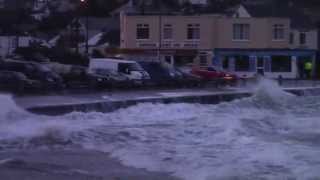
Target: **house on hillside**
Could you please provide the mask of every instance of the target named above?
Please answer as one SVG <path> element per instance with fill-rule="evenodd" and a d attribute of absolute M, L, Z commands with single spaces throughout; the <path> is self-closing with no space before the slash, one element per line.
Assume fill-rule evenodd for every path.
<path fill-rule="evenodd" d="M 169 0 L 130 0 L 122 6 L 116 9 L 111 12 L 110 13 L 111 16 L 120 16 L 121 12 L 132 13 L 151 14 L 155 14 L 164 13 L 168 14 L 169 13 L 173 13 L 179 10 L 179 1 Z"/>
<path fill-rule="evenodd" d="M 88 46 L 89 54 L 91 54 L 94 49 L 101 47 L 110 46 L 114 46 L 119 47 L 120 43 L 120 23 L 119 18 L 115 18 L 111 17 L 112 18 L 86 17 L 79 17 L 81 18 L 74 19 L 71 24 L 66 27 L 61 33 L 50 40 L 49 43 L 53 46 L 58 46 L 62 44 L 64 47 L 73 49 L 82 53 L 86 53 L 86 40 L 88 40 Z"/>
<path fill-rule="evenodd" d="M 29 9 L 31 8 L 33 4 L 33 0 L 0 0 L 0 10 L 11 11 L 9 10 L 24 9 Z"/>
<path fill-rule="evenodd" d="M 51 12 L 49 7 L 49 3 L 52 1 L 48 0 L 34 0 L 33 6 L 32 8 L 31 15 L 35 20 L 40 21 L 44 19 L 45 18 L 49 17 Z"/>
<path fill-rule="evenodd" d="M 0 57 L 5 57 L 10 55 L 19 47 L 27 47 L 33 42 L 34 38 L 30 36 L 26 35 L 20 35 L 18 36 L 14 34 L 0 34 Z"/>
<path fill-rule="evenodd" d="M 88 35 L 89 54 L 92 54 L 93 50 L 100 47 L 101 46 L 105 47 L 108 46 L 119 46 L 120 42 L 120 22 L 119 18 L 105 18 L 89 17 L 89 20 L 84 17 L 80 19 L 80 23 L 83 28 L 85 35 L 85 36 Z M 79 44 L 81 48 L 81 49 L 85 49 L 86 44 L 84 42 Z M 87 33 L 87 27 L 88 29 L 88 34 L 85 33 Z M 88 21 L 88 26 L 87 24 Z M 119 39 L 117 40 L 114 39 Z"/>

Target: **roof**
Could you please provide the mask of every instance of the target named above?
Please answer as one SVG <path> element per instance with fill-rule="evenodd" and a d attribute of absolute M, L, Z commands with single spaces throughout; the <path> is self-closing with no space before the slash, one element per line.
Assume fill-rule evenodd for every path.
<path fill-rule="evenodd" d="M 135 0 L 129 0 L 128 2 L 119 8 L 111 12 L 110 14 L 115 15 L 120 12 L 123 11 L 127 13 L 136 14 L 154 14 L 171 13 L 175 12 L 179 10 L 178 5 L 175 1 L 169 0 L 155 0 L 151 1 Z"/>
<path fill-rule="evenodd" d="M 120 20 L 119 18 L 115 18 L 109 17 L 110 18 L 92 17 L 88 17 L 88 26 L 89 30 L 103 31 L 107 31 L 111 30 L 120 29 Z M 87 18 L 85 17 L 80 17 L 80 19 L 79 20 L 82 25 L 86 25 Z"/>
<path fill-rule="evenodd" d="M 100 40 L 101 39 L 103 34 L 106 33 L 114 31 L 120 31 L 120 19 L 118 18 L 105 18 L 93 17 L 89 17 L 88 20 L 88 30 L 89 28 L 88 35 L 89 35 L 88 39 L 93 39 L 92 42 L 94 45 L 95 43 L 99 44 L 101 43 Z M 86 23 L 86 17 L 82 17 L 78 20 L 80 20 L 80 22 L 84 27 L 85 29 Z"/>
<path fill-rule="evenodd" d="M 299 55 L 299 56 L 303 55 L 307 56 L 311 55 L 315 55 L 317 52 L 317 50 L 305 49 L 291 49 L 285 48 L 281 49 L 269 48 L 258 49 L 256 48 L 250 49 L 228 48 L 218 48 L 214 50 L 215 53 L 219 55 L 234 55 L 235 53 L 243 55 L 258 55 L 262 56 L 267 55 Z"/>
<path fill-rule="evenodd" d="M 305 14 L 302 9 L 299 8 L 293 5 L 276 5 L 271 3 L 257 4 L 245 4 L 244 2 L 243 6 L 248 12 L 251 16 L 256 17 L 261 17 L 259 18 L 266 17 L 274 17 L 289 18 L 291 21 L 291 26 L 292 28 L 303 29 L 307 29 L 314 28 L 315 26 L 312 22 L 310 17 Z"/>

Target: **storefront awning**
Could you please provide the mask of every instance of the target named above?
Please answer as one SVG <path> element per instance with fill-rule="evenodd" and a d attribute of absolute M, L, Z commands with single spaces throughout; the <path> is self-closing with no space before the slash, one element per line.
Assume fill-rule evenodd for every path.
<path fill-rule="evenodd" d="M 106 48 L 105 51 L 106 54 L 113 55 L 121 54 L 124 55 L 155 55 L 159 53 L 159 50 L 157 49 L 132 49 L 114 48 Z M 160 52 L 160 54 L 168 55 L 181 56 L 194 56 L 198 54 L 198 51 L 196 50 L 182 49 L 161 49 Z"/>
<path fill-rule="evenodd" d="M 215 49 L 214 52 L 215 55 L 226 56 L 238 55 L 257 56 L 266 56 L 279 55 L 298 56 L 315 56 L 317 52 L 316 50 L 298 49 Z"/>

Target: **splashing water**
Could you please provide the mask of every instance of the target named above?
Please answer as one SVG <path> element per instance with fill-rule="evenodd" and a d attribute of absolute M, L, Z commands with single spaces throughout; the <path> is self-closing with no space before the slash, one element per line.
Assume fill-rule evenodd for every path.
<path fill-rule="evenodd" d="M 183 104 L 173 104 L 167 105 L 146 103 L 109 113 L 72 113 L 64 116 L 56 117 L 39 116 L 27 113 L 16 106 L 9 96 L 0 96 L 1 102 L 6 107 L 0 111 L 0 148 L 4 151 L 31 148 L 56 145 L 71 148 L 75 145 L 85 148 L 109 153 L 120 160 L 125 164 L 154 171 L 172 172 L 177 176 L 187 180 L 245 179 L 315 179 L 320 178 L 320 125 L 319 117 L 320 113 L 320 97 L 298 97 L 285 93 L 271 81 L 265 80 L 260 83 L 254 96 L 229 103 L 222 103 L 218 105 Z"/>

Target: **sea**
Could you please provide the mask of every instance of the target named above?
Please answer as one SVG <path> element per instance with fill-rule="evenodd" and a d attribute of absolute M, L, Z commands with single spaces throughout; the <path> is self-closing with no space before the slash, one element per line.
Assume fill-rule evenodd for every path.
<path fill-rule="evenodd" d="M 127 166 L 146 169 L 151 172 L 167 172 L 183 180 L 260 180 L 320 180 L 320 96 L 312 95 L 298 97 L 283 91 L 273 82 L 269 80 L 263 80 L 256 88 L 253 96 L 229 102 L 222 102 L 216 105 L 178 103 L 174 104 L 144 103 L 107 113 L 91 112 L 75 112 L 61 116 L 49 116 L 32 114 L 17 106 L 10 95 L 0 95 L 0 153 L 34 151 L 44 149 L 63 152 L 64 149 L 83 149 L 87 151 L 103 152 Z M 7 158 L 1 157 L 0 166 L 11 161 L 14 157 Z"/>

